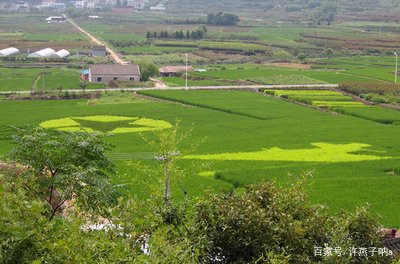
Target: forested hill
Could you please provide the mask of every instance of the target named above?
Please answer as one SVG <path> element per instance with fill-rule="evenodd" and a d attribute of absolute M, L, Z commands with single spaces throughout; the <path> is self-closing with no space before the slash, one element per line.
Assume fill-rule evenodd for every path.
<path fill-rule="evenodd" d="M 295 20 L 301 17 L 311 17 L 314 13 L 323 11 L 327 6 L 331 11 L 333 5 L 336 10 L 337 15 L 343 19 L 348 20 L 362 20 L 366 19 L 380 21 L 396 21 L 397 17 L 400 12 L 400 1 L 396 0 L 303 0 L 212 0 L 168 0 L 166 3 L 169 11 L 191 13 L 197 14 L 222 11 L 225 12 L 232 12 L 243 15 L 258 17 L 263 17 L 278 18 L 281 20 Z M 388 15 L 381 16 L 383 10 Z"/>

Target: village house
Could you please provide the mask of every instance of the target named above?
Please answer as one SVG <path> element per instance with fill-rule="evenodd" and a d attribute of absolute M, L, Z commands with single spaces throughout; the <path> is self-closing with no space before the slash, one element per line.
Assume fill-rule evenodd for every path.
<path fill-rule="evenodd" d="M 164 66 L 166 67 L 161 67 L 159 70 L 160 75 L 164 77 L 170 77 L 177 76 L 184 72 L 189 71 L 193 71 L 193 67 L 191 66 L 185 67 L 187 66 Z"/>
<path fill-rule="evenodd" d="M 101 57 L 107 56 L 107 51 L 105 46 L 93 46 L 92 49 L 92 56 Z"/>
<path fill-rule="evenodd" d="M 141 76 L 139 66 L 134 64 L 123 65 L 115 64 L 98 64 L 90 66 L 88 74 L 88 78 L 89 82 L 96 83 L 108 83 L 112 81 L 119 82 L 124 82 L 133 81 L 138 82 L 141 80 Z"/>
<path fill-rule="evenodd" d="M 143 0 L 127 0 L 127 5 L 128 7 L 132 7 L 136 9 L 140 9 L 141 10 L 145 8 L 145 1 Z"/>

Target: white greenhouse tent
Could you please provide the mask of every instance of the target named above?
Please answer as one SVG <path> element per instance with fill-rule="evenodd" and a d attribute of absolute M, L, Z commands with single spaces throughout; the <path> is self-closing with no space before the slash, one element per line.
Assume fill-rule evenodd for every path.
<path fill-rule="evenodd" d="M 49 48 L 45 48 L 47 49 L 43 49 L 33 53 L 27 56 L 30 58 L 48 58 L 52 56 L 56 53 L 53 49 Z"/>
<path fill-rule="evenodd" d="M 13 47 L 9 47 L 11 48 L 8 48 L 0 50 L 0 57 L 4 57 L 14 55 L 20 52 L 19 51 L 19 50 Z"/>
<path fill-rule="evenodd" d="M 56 58 L 65 58 L 69 56 L 70 56 L 70 52 L 68 50 L 62 49 L 61 49 L 51 56 L 51 57 Z"/>

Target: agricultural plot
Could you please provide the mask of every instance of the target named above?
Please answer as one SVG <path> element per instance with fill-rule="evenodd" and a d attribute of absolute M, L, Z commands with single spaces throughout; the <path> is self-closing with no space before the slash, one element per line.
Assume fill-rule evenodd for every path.
<path fill-rule="evenodd" d="M 168 100 L 156 101 L 133 97 L 127 93 L 117 96 L 115 100 L 109 94 L 106 98 L 92 100 L 44 101 L 1 101 L 0 112 L 14 114 L 0 116 L 0 153 L 5 153 L 11 148 L 9 137 L 12 131 L 9 125 L 20 126 L 28 123 L 54 129 L 76 129 L 80 127 L 97 131 L 113 132 L 114 136 L 106 139 L 116 147 L 108 155 L 117 163 L 118 175 L 112 180 L 121 187 L 121 191 L 132 194 L 141 199 L 147 199 L 151 188 L 159 180 L 149 177 L 138 177 L 143 174 L 142 166 L 153 167 L 156 161 L 152 158 L 156 152 L 142 138 L 154 138 L 152 130 L 166 128 L 175 123 L 177 118 L 181 119 L 181 131 L 192 131 L 190 136 L 179 147 L 183 150 L 194 144 L 202 142 L 193 152 L 183 158 L 180 165 L 187 169 L 187 177 L 172 188 L 178 196 L 183 185 L 191 199 L 207 192 L 217 192 L 233 190 L 250 184 L 273 179 L 285 185 L 306 171 L 312 171 L 310 195 L 315 202 L 326 203 L 334 212 L 340 208 L 351 210 L 356 206 L 369 202 L 373 211 L 382 214 L 385 225 L 395 225 L 399 216 L 397 208 L 397 187 L 400 183 L 400 179 L 394 172 L 399 166 L 400 149 L 398 137 L 400 126 L 386 125 L 347 115 L 335 115 L 255 93 L 234 91 L 146 91 L 145 95 Z M 306 96 L 316 96 L 312 93 Z M 338 96 L 333 94 L 323 96 Z"/>
<path fill-rule="evenodd" d="M 4 91 L 27 90 L 31 90 L 34 85 L 35 81 L 38 77 L 38 75 L 43 71 L 40 69 L 21 69 L 5 68 L 1 68 L 0 73 L 0 81 L 1 85 L 0 87 L 0 91 Z"/>
<path fill-rule="evenodd" d="M 395 58 L 391 57 L 371 56 L 356 56 L 354 57 L 349 57 L 326 59 L 316 60 L 312 68 L 319 68 L 336 70 L 344 74 L 348 74 L 361 77 L 367 77 L 371 79 L 371 81 L 376 80 L 383 81 L 394 82 Z"/>
<path fill-rule="evenodd" d="M 57 50 L 62 49 L 66 49 L 73 51 L 88 49 L 90 43 L 77 31 L 68 23 L 57 23 L 49 24 L 44 20 L 49 16 L 45 14 L 0 14 L 0 49 L 12 46 L 17 48 L 25 52 L 28 50 L 32 51 L 49 47 Z"/>
<path fill-rule="evenodd" d="M 343 95 L 340 92 L 332 91 L 304 90 L 289 90 L 285 91 L 273 90 L 265 90 L 265 93 L 298 101 L 322 108 L 326 108 L 339 113 L 369 120 L 379 123 L 386 124 L 400 125 L 400 111 L 391 109 L 386 109 L 381 107 L 366 105 L 361 102 L 353 101 L 352 97 Z"/>
<path fill-rule="evenodd" d="M 243 65 L 236 68 L 220 69 L 216 69 L 205 72 L 199 72 L 191 73 L 195 76 L 218 80 L 238 80 L 249 81 L 261 84 L 307 84 L 330 83 L 339 83 L 349 81 L 370 82 L 371 80 L 366 77 L 347 74 L 334 71 L 312 70 L 297 69 L 281 67 L 271 67 L 251 65 Z"/>
<path fill-rule="evenodd" d="M 44 83 L 43 80 L 43 68 L 0 68 L 0 84 L 1 82 L 0 91 L 9 91 L 32 90 L 38 91 L 43 89 L 43 85 L 45 90 L 73 89 L 80 89 L 80 71 L 75 69 L 61 68 L 45 68 L 44 73 Z M 89 89 L 94 88 L 103 88 L 104 84 L 89 84 L 87 88 Z"/>

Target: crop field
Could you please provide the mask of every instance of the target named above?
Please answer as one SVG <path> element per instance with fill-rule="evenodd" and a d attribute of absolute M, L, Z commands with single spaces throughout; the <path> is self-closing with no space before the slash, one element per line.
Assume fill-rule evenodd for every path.
<path fill-rule="evenodd" d="M 290 99 L 322 108 L 327 108 L 330 110 L 343 114 L 365 119 L 379 123 L 385 124 L 400 125 L 400 110 L 388 109 L 376 106 L 366 105 L 361 102 L 353 101 L 353 97 L 342 95 L 340 92 L 332 91 L 304 90 L 290 90 L 286 91 L 280 90 L 265 90 L 264 92 L 272 95 Z"/>
<path fill-rule="evenodd" d="M 0 68 L 0 83 L 1 81 L 0 91 L 36 90 L 34 91 L 42 90 L 43 86 L 43 70 L 40 68 Z M 45 68 L 44 85 L 45 90 L 55 90 L 60 88 L 67 89 L 80 89 L 80 71 L 75 69 L 59 68 Z M 87 88 L 101 88 L 104 86 L 100 84 L 89 84 Z"/>
<path fill-rule="evenodd" d="M 356 56 L 354 57 L 348 57 L 327 59 L 317 60 L 313 66 L 313 68 L 319 68 L 336 70 L 342 73 L 352 74 L 354 75 L 368 77 L 372 79 L 381 80 L 383 81 L 394 82 L 395 62 L 395 57 L 377 56 Z"/>
<path fill-rule="evenodd" d="M 4 91 L 25 90 L 31 90 L 33 86 L 35 81 L 38 77 L 38 75 L 43 71 L 40 69 L 19 69 L 5 68 L 1 68 L 0 73 L 0 82 L 1 84 L 0 91 Z"/>
<path fill-rule="evenodd" d="M 0 115 L 0 153 L 5 154 L 11 147 L 9 137 L 12 132 L 10 126 L 21 126 L 28 123 L 49 129 L 76 130 L 81 127 L 89 131 L 100 131 L 115 135 L 106 139 L 115 146 L 108 155 L 117 164 L 118 175 L 112 180 L 122 186 L 120 190 L 144 199 L 148 198 L 149 190 L 159 181 L 150 177 L 142 177 L 144 165 L 153 169 L 157 162 L 152 158 L 156 151 L 148 146 L 142 138 L 153 138 L 155 130 L 166 129 L 175 123 L 177 118 L 181 119 L 180 130 L 185 131 L 193 130 L 180 147 L 183 151 L 193 144 L 201 143 L 194 151 L 182 158 L 181 166 L 187 169 L 187 175 L 180 184 L 175 182 L 173 190 L 179 195 L 180 189 L 183 185 L 191 198 L 210 192 L 237 190 L 250 184 L 274 179 L 282 184 L 287 184 L 306 171 L 313 171 L 313 177 L 309 179 L 311 197 L 313 201 L 327 204 L 333 212 L 341 208 L 348 210 L 369 202 L 373 211 L 382 214 L 384 225 L 395 225 L 400 214 L 397 209 L 399 178 L 395 171 L 399 168 L 400 150 L 400 126 L 380 123 L 348 115 L 334 114 L 291 103 L 275 97 L 240 91 L 149 91 L 141 92 L 147 96 L 168 100 L 149 100 L 126 93 L 109 94 L 102 99 L 53 101 L 0 101 L 0 112 L 14 115 Z M 323 94 L 307 91 L 302 96 L 338 97 L 337 93 L 329 92 Z M 360 106 L 359 111 L 366 109 Z"/>
<path fill-rule="evenodd" d="M 49 47 L 55 49 L 67 49 L 72 51 L 85 49 L 89 49 L 90 43 L 85 38 L 68 23 L 57 23 L 49 24 L 44 20 L 49 16 L 45 14 L 0 14 L 0 49 L 12 46 L 17 48 L 24 52 L 28 50 L 33 51 Z"/>
<path fill-rule="evenodd" d="M 224 69 L 212 69 L 206 72 L 197 72 L 191 73 L 192 75 L 205 78 L 217 80 L 239 80 L 250 81 L 261 84 L 307 84 L 330 83 L 339 83 L 348 81 L 371 82 L 371 79 L 367 77 L 354 75 L 335 71 L 297 69 L 281 67 L 271 67 L 260 65 L 249 65 L 239 65 L 235 68 L 231 67 Z"/>

